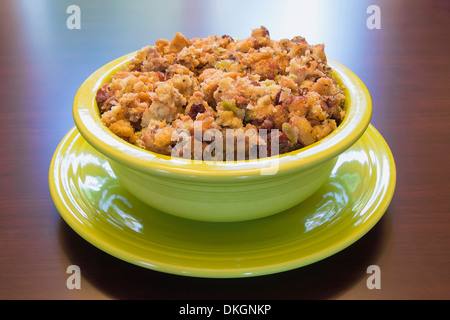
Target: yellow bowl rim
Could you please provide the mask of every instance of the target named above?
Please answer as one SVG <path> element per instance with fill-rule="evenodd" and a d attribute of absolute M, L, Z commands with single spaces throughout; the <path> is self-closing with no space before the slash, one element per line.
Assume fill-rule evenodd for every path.
<path fill-rule="evenodd" d="M 101 85 L 110 80 L 112 75 L 119 70 L 135 56 L 136 51 L 113 60 L 101 67 L 89 76 L 82 84 L 76 94 L 73 104 L 73 114 L 75 125 L 86 141 L 104 155 L 128 167 L 144 173 L 168 176 L 176 174 L 178 178 L 190 179 L 194 178 L 209 179 L 223 179 L 248 177 L 267 177 L 271 175 L 262 173 L 275 166 L 277 174 L 287 174 L 315 166 L 340 154 L 356 142 L 366 130 L 370 122 L 372 114 L 372 103 L 370 94 L 362 81 L 350 70 L 333 59 L 327 58 L 328 65 L 333 69 L 332 73 L 339 83 L 343 84 L 346 97 L 345 109 L 346 115 L 343 121 L 332 133 L 310 146 L 274 157 L 242 161 L 224 162 L 205 161 L 185 159 L 167 156 L 145 150 L 125 141 L 113 133 L 102 123 L 95 98 L 96 92 Z"/>

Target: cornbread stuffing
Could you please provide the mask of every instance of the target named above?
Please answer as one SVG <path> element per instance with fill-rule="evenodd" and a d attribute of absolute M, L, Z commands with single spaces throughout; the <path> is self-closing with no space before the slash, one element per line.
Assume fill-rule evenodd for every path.
<path fill-rule="evenodd" d="M 157 40 L 155 45 L 142 48 L 126 67 L 114 74 L 111 82 L 106 83 L 97 91 L 96 100 L 99 107 L 102 121 L 114 134 L 135 145 L 160 154 L 176 156 L 194 158 L 194 148 L 175 148 L 181 137 L 188 139 L 190 147 L 199 142 L 205 151 L 212 142 L 194 136 L 194 123 L 201 123 L 202 134 L 211 129 L 223 133 L 224 138 L 233 129 L 248 138 L 247 132 L 258 133 L 265 129 L 266 135 L 256 143 L 267 149 L 266 157 L 271 155 L 270 144 L 276 137 L 280 154 L 307 146 L 325 137 L 335 129 L 345 116 L 343 109 L 345 97 L 335 78 L 331 74 L 324 51 L 324 45 L 309 45 L 303 37 L 298 36 L 290 40 L 284 39 L 279 41 L 271 40 L 267 29 L 263 26 L 252 31 L 251 36 L 237 41 L 228 35 L 188 39 L 178 32 L 172 40 Z"/>

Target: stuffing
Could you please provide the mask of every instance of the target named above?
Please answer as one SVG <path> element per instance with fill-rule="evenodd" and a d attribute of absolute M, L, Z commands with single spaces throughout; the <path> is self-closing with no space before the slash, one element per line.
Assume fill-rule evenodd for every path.
<path fill-rule="evenodd" d="M 289 152 L 312 144 L 322 139 L 335 130 L 345 117 L 344 105 L 345 97 L 343 90 L 330 72 L 323 44 L 309 45 L 303 37 L 297 36 L 292 39 L 272 40 L 268 30 L 263 26 L 252 31 L 250 37 L 236 41 L 228 35 L 189 39 L 177 32 L 172 40 L 159 39 L 154 46 L 144 46 L 126 67 L 112 75 L 111 81 L 103 84 L 97 91 L 96 98 L 102 121 L 113 133 L 128 142 L 150 151 L 166 155 L 172 155 L 198 159 L 191 147 L 200 142 L 201 151 L 208 151 L 210 157 L 217 158 L 217 154 L 212 148 L 217 145 L 217 133 L 212 140 L 210 129 L 226 137 L 232 135 L 230 129 L 246 136 L 245 141 L 255 140 L 258 147 L 269 148 L 271 144 L 279 146 L 279 153 Z M 247 145 L 227 149 L 226 154 L 237 154 L 244 150 L 247 158 L 251 148 Z M 197 124 L 201 124 L 201 134 L 208 134 L 209 139 L 200 139 L 195 135 Z M 274 150 L 264 150 L 263 155 L 274 155 Z M 181 149 L 176 147 L 182 138 L 185 143 Z"/>

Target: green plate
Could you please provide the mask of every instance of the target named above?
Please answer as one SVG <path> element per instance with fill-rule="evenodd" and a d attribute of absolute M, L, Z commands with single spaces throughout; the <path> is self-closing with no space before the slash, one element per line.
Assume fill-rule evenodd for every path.
<path fill-rule="evenodd" d="M 242 222 L 203 222 L 183 219 L 161 212 L 146 205 L 135 198 L 122 187 L 106 159 L 86 142 L 75 128 L 71 129 L 61 142 L 54 154 L 49 171 L 49 182 L 52 198 L 63 219 L 82 237 L 100 249 L 118 258 L 152 270 L 187 276 L 221 278 L 257 276 L 285 271 L 304 266 L 333 255 L 361 238 L 377 223 L 387 209 L 394 193 L 396 176 L 394 160 L 387 144 L 371 124 L 364 135 L 348 150 L 340 156 L 327 182 L 312 196 L 295 207 L 275 215 L 260 219 Z"/>

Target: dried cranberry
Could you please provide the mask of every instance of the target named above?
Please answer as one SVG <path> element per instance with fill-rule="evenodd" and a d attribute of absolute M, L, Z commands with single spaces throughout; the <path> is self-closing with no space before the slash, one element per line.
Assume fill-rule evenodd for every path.
<path fill-rule="evenodd" d="M 270 151 L 272 148 L 272 142 L 276 139 L 278 139 L 278 154 L 283 154 L 287 152 L 291 151 L 296 147 L 292 145 L 292 144 L 287 137 L 285 133 L 278 131 L 274 132 L 273 130 L 269 136 L 270 138 L 270 145 L 271 143 Z"/>
<path fill-rule="evenodd" d="M 227 39 L 233 42 L 234 42 L 234 40 L 231 36 L 227 35 L 223 35 L 222 38 L 223 39 Z"/>
<path fill-rule="evenodd" d="M 280 97 L 283 90 L 281 88 L 277 93 L 275 97 L 275 102 L 274 100 L 275 106 L 277 105 L 280 105 Z"/>
<path fill-rule="evenodd" d="M 99 105 L 103 104 L 108 98 L 109 98 L 110 94 L 104 87 L 100 88 L 99 88 L 96 94 L 96 100 Z"/>
<path fill-rule="evenodd" d="M 166 76 L 165 73 L 161 72 L 157 72 L 158 79 L 161 81 L 165 81 L 166 80 Z"/>
<path fill-rule="evenodd" d="M 267 137 L 267 143 L 268 141 L 267 150 L 267 156 L 271 156 L 272 154 L 271 155 L 272 148 L 274 148 L 273 144 L 277 145 L 278 149 L 279 150 L 274 150 L 276 154 L 282 154 L 290 151 L 292 148 L 288 139 L 285 133 L 284 133 L 280 131 L 276 130 L 269 133 Z M 275 142 L 273 142 L 277 140 L 279 141 Z"/>
<path fill-rule="evenodd" d="M 206 110 L 205 106 L 201 103 L 194 103 L 191 107 L 188 114 L 194 121 L 196 118 L 197 114 L 202 113 L 204 113 Z"/>
<path fill-rule="evenodd" d="M 270 37 L 270 36 L 269 32 L 267 28 L 263 26 L 261 26 L 262 34 L 262 36 L 266 37 Z"/>
<path fill-rule="evenodd" d="M 264 120 L 260 126 L 261 129 L 265 129 L 269 130 L 273 128 L 274 128 L 274 122 L 271 120 L 266 118 L 265 120 L 264 118 Z"/>
<path fill-rule="evenodd" d="M 235 98 L 236 106 L 242 109 L 243 108 L 249 104 L 250 102 L 250 100 L 244 97 L 240 96 L 236 96 Z"/>
<path fill-rule="evenodd" d="M 280 132 L 279 137 L 278 135 L 279 143 L 283 143 L 284 144 L 289 143 L 289 140 L 287 136 L 284 132 Z"/>

